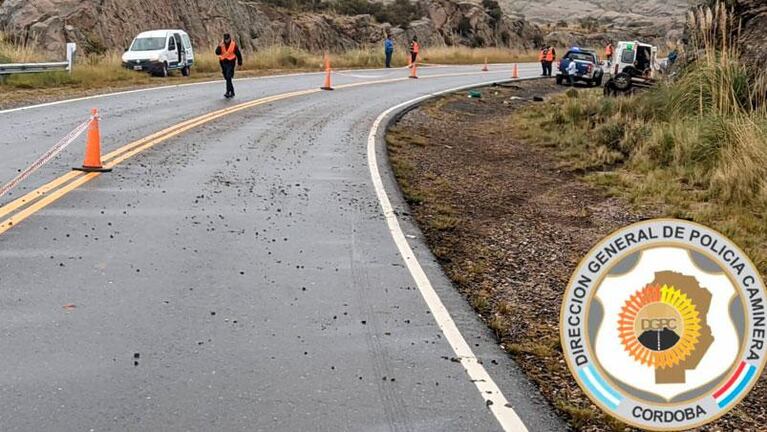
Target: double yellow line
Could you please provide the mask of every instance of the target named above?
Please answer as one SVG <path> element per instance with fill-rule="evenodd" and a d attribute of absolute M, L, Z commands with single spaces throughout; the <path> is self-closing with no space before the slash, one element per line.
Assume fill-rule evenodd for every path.
<path fill-rule="evenodd" d="M 102 161 L 105 168 L 112 168 L 126 160 L 156 145 L 196 127 L 233 113 L 261 105 L 286 99 L 321 92 L 321 89 L 307 89 L 266 97 L 247 102 L 199 116 L 167 128 L 119 148 L 103 156 Z M 0 236 L 4 233 L 24 220 L 80 186 L 102 174 L 98 172 L 87 173 L 80 171 L 71 171 L 9 203 L 0 208 Z M 409 78 L 395 78 L 340 85 L 337 89 L 402 81 L 406 81 Z M 478 74 L 478 72 L 428 75 L 423 78 L 433 78 L 472 75 Z"/>
<path fill-rule="evenodd" d="M 209 113 L 183 122 L 160 131 L 121 147 L 103 156 L 102 161 L 105 168 L 111 168 L 132 157 L 160 143 L 201 125 L 235 112 L 287 98 L 319 92 L 319 88 L 270 96 Z M 98 172 L 89 173 L 78 171 L 71 171 L 9 203 L 0 208 L 0 219 L 12 214 L 0 223 L 0 235 L 33 214 L 49 205 L 68 193 L 102 174 Z"/>

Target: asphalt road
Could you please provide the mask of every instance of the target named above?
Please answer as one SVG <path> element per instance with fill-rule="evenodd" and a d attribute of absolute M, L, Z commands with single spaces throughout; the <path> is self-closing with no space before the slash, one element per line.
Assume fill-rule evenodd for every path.
<path fill-rule="evenodd" d="M 444 89 L 509 78 L 510 66 L 494 66 L 485 74 L 475 66 L 419 69 L 420 80 L 401 79 L 408 72 L 375 70 L 336 75 L 334 85 L 386 81 L 300 95 L 260 105 L 215 119 L 145 150 L 40 209 L 0 235 L 0 431 L 495 431 L 503 428 L 451 349 L 395 244 L 375 192 L 368 165 L 367 140 L 375 118 L 394 105 Z M 104 153 L 186 120 L 253 99 L 319 87 L 322 74 L 238 80 L 236 100 L 223 100 L 223 83 L 164 88 L 0 113 L 0 183 L 6 182 L 85 118 L 92 106 L 101 109 Z M 410 221 L 379 144 L 377 152 L 383 182 L 414 253 L 467 343 L 510 403 L 493 409 L 512 409 L 532 432 L 565 429 L 441 272 Z M 82 138 L 12 193 L 0 199 L 0 206 L 62 175 L 82 161 Z M 521 65 L 521 77 L 538 75 L 538 65 Z"/>

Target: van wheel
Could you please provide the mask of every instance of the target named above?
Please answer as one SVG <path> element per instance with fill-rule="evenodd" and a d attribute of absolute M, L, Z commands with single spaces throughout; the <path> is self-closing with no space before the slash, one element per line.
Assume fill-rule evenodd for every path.
<path fill-rule="evenodd" d="M 181 72 L 182 76 L 186 77 L 190 76 L 190 73 L 191 71 L 189 66 L 185 66 L 185 67 L 181 69 Z"/>
<path fill-rule="evenodd" d="M 614 85 L 616 89 L 622 92 L 626 92 L 631 88 L 632 84 L 631 77 L 626 73 L 621 73 L 613 78 Z"/>
<path fill-rule="evenodd" d="M 602 86 L 603 76 L 604 75 L 601 75 L 596 79 L 595 84 L 598 87 Z"/>

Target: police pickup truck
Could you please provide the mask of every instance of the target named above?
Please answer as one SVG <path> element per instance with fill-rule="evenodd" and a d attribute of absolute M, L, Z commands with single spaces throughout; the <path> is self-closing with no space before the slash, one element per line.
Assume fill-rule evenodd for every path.
<path fill-rule="evenodd" d="M 556 73 L 556 81 L 558 85 L 568 81 L 567 74 L 568 67 L 571 62 L 575 62 L 577 71 L 573 80 L 584 82 L 591 86 L 601 86 L 604 73 L 598 58 L 596 51 L 574 47 L 569 50 L 560 61 L 559 67 Z"/>

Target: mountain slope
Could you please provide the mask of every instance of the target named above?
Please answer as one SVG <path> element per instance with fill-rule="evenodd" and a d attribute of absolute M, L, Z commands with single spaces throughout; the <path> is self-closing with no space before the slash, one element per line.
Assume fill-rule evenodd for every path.
<path fill-rule="evenodd" d="M 687 10 L 694 1 L 688 0 L 644 0 L 640 1 L 632 0 L 500 0 L 499 2 L 503 8 L 511 12 L 522 14 L 528 19 L 537 23 L 555 23 L 559 21 L 571 21 L 588 17 L 605 19 L 625 25 L 634 22 L 649 24 L 666 24 L 670 23 L 683 24 Z"/>
<path fill-rule="evenodd" d="M 416 34 L 425 45 L 494 45 L 529 49 L 541 36 L 539 28 L 521 19 L 505 15 L 498 16 L 480 4 L 450 0 L 419 0 L 418 6 L 424 18 L 411 22 L 406 30 L 376 21 L 371 15 L 342 15 L 326 12 L 310 12 L 277 7 L 262 1 L 176 0 L 159 1 L 150 0 L 4 0 L 0 5 L 0 30 L 20 42 L 36 45 L 49 51 L 62 51 L 65 42 L 77 42 L 87 52 L 124 49 L 136 34 L 144 30 L 162 28 L 184 28 L 198 46 L 210 46 L 216 43 L 223 32 L 231 32 L 246 49 L 282 44 L 314 51 L 350 49 L 380 43 L 388 31 L 400 42 Z"/>

